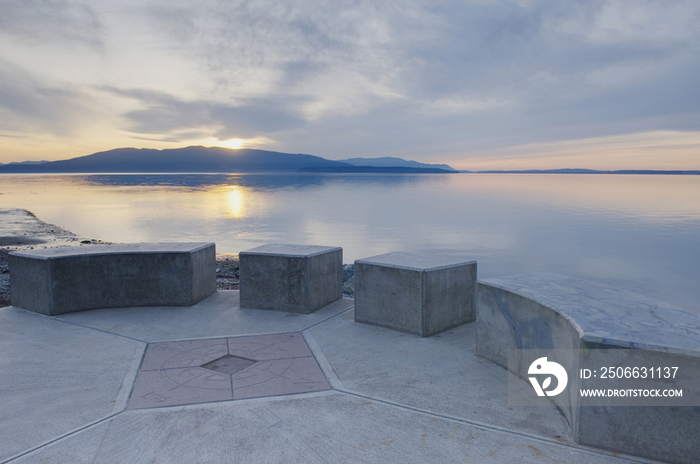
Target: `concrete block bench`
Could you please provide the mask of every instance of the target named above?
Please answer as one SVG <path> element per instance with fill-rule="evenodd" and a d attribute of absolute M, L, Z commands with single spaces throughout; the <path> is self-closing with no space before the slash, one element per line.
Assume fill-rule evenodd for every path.
<path fill-rule="evenodd" d="M 54 315 L 90 309 L 117 307 L 156 306 L 182 306 L 193 305 L 216 291 L 215 247 L 214 243 L 142 243 L 136 244 L 97 245 L 29 250 L 10 253 L 9 262 L 13 306 L 48 315 Z"/>
<path fill-rule="evenodd" d="M 578 279 L 551 274 L 538 273 L 488 279 L 478 283 L 477 312 L 477 354 L 504 367 L 524 380 L 529 390 L 528 378 L 538 372 L 532 370 L 534 358 L 541 360 L 542 353 L 564 353 L 562 362 L 569 372 L 567 390 L 554 396 L 545 396 L 542 400 L 551 400 L 568 420 L 575 441 L 582 444 L 674 463 L 700 463 L 700 447 L 697 443 L 700 429 L 700 317 L 677 308 L 633 293 Z M 663 398 L 644 407 L 644 400 L 612 398 L 596 399 L 583 397 L 578 392 L 592 381 L 609 389 L 642 385 L 641 380 L 628 377 L 614 381 L 609 378 L 601 379 L 609 368 L 645 368 L 654 367 L 677 366 L 679 375 L 675 380 L 664 380 L 668 389 L 683 386 L 683 405 L 663 406 Z M 615 360 L 600 367 L 601 360 Z M 581 369 L 588 369 L 586 381 Z"/>
<path fill-rule="evenodd" d="M 355 261 L 355 321 L 382 326 L 427 337 L 474 320 L 476 315 L 475 308 L 476 280 L 477 270 L 475 261 L 465 262 L 453 258 L 400 252 L 394 252 Z"/>
<path fill-rule="evenodd" d="M 241 308 L 252 308 L 276 310 L 301 313 L 311 313 L 342 297 L 342 247 L 267 244 L 239 253 L 240 303 Z"/>

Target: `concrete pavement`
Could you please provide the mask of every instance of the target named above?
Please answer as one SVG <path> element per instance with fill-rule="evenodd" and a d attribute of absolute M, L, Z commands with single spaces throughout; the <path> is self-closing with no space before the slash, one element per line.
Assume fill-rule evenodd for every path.
<path fill-rule="evenodd" d="M 439 463 L 462 462 L 485 463 L 623 463 L 652 461 L 584 447 L 572 442 L 565 419 L 555 407 L 508 408 L 506 370 L 475 355 L 476 324 L 472 323 L 427 338 L 354 322 L 353 299 L 342 299 L 309 315 L 239 308 L 238 291 L 219 291 L 194 306 L 102 309 L 49 317 L 10 307 L 0 309 L 0 463 L 211 463 L 234 462 L 254 463 L 339 462 L 384 463 Z M 142 408 L 130 399 L 149 343 L 197 340 L 228 340 L 229 350 L 241 337 L 291 333 L 288 338 L 305 342 L 332 389 L 305 393 L 208 402 L 171 406 Z M 282 369 L 257 368 L 272 377 L 297 379 L 292 361 Z M 297 356 L 310 360 L 301 344 L 285 359 Z M 181 382 L 171 388 L 193 390 L 193 383 Z M 270 345 L 261 346 L 272 358 Z M 265 338 L 246 340 L 264 344 Z M 173 368 L 163 361 L 162 371 Z"/>

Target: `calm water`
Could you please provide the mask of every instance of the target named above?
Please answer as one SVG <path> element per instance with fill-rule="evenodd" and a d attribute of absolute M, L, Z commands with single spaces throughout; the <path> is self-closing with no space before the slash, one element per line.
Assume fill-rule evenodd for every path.
<path fill-rule="evenodd" d="M 700 310 L 700 176 L 468 174 L 442 175 L 409 175 L 245 174 L 241 175 L 0 175 L 0 208 L 27 208 L 40 218 L 83 236 L 114 242 L 185 241 L 215 241 L 219 252 L 238 252 L 267 242 L 343 246 L 345 262 L 391 251 L 422 251 L 453 254 L 477 260 L 480 278 L 532 271 L 547 271 L 601 281 L 674 304 L 696 313 Z"/>

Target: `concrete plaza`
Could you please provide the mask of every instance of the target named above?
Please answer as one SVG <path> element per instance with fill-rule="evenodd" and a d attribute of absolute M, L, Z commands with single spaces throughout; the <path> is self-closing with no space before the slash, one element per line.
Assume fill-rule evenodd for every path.
<path fill-rule="evenodd" d="M 100 309 L 50 317 L 11 307 L 0 308 L 0 463 L 188 463 L 453 463 L 608 463 L 653 462 L 645 459 L 580 446 L 573 442 L 565 419 L 555 407 L 508 408 L 507 370 L 475 355 L 476 323 L 470 323 L 428 338 L 354 322 L 354 300 L 343 298 L 309 315 L 239 307 L 239 291 L 219 291 L 192 307 L 155 307 Z M 250 369 L 256 370 L 260 382 L 248 381 L 238 400 L 234 374 L 200 370 L 225 353 L 252 358 Z M 230 378 L 232 386 L 225 396 L 210 395 L 209 383 Z M 144 359 L 145 353 L 166 346 L 170 354 Z M 188 374 L 192 379 L 169 384 L 174 374 Z M 159 405 L 160 398 L 172 397 L 177 405 Z M 280 340 L 292 340 L 293 349 L 280 348 Z M 319 369 L 324 377 L 316 378 L 314 369 Z"/>

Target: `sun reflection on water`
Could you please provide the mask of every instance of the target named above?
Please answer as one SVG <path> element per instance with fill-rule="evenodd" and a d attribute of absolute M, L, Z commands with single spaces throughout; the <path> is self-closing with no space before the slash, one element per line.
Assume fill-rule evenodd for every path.
<path fill-rule="evenodd" d="M 246 190 L 240 186 L 236 185 L 233 185 L 226 188 L 225 198 L 225 202 L 227 214 L 228 217 L 236 219 L 242 219 L 246 217 L 246 202 L 248 195 Z"/>

